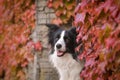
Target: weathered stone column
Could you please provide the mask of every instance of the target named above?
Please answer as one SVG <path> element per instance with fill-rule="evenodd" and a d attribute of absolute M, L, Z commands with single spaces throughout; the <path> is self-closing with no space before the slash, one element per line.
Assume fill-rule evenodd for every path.
<path fill-rule="evenodd" d="M 49 53 L 47 37 L 48 30 L 46 26 L 43 24 L 50 23 L 52 19 L 56 17 L 53 10 L 48 8 L 46 5 L 47 0 L 36 0 L 36 7 L 37 5 L 36 12 L 36 27 L 32 35 L 32 37 L 35 42 L 37 41 L 41 41 L 43 48 L 41 52 L 37 51 L 34 52 L 34 62 L 29 64 L 30 65 L 29 68 L 30 71 L 27 72 L 29 73 L 28 80 L 58 80 L 58 76 L 55 69 L 54 70 L 49 61 L 49 56 L 48 58 L 49 54 L 47 53 Z"/>

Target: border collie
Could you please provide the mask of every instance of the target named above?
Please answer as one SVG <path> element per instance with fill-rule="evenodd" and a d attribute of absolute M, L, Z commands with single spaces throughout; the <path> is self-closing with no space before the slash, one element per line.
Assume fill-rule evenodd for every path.
<path fill-rule="evenodd" d="M 80 78 L 80 73 L 84 65 L 84 62 L 82 61 L 78 61 L 77 58 L 77 54 L 75 53 L 76 41 L 76 29 L 74 28 L 69 29 L 71 30 L 64 30 L 62 29 L 58 26 L 54 24 L 45 24 L 48 26 L 49 30 L 48 36 L 49 38 L 49 44 L 51 45 L 51 49 L 50 60 L 53 64 L 54 66 L 57 70 L 59 74 L 60 78 L 59 80 L 82 80 L 81 76 Z"/>

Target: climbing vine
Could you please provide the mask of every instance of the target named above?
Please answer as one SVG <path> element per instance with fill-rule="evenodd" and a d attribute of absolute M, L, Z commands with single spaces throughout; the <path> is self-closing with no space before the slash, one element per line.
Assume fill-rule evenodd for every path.
<path fill-rule="evenodd" d="M 40 48 L 40 43 L 38 43 L 34 44 L 31 40 L 30 37 L 31 33 L 35 26 L 35 1 L 33 0 L 0 0 L 0 79 L 9 80 L 24 80 L 26 79 L 26 75 L 24 69 L 26 66 L 27 68 L 28 62 L 33 60 L 33 55 L 31 54 L 32 46 L 38 49 L 39 46 Z"/>
<path fill-rule="evenodd" d="M 55 18 L 53 22 L 55 22 L 59 24 L 66 23 L 68 22 L 72 15 L 73 15 L 76 4 L 75 0 L 48 0 L 48 3 L 47 4 L 49 8 L 53 8 L 55 11 L 55 15 L 56 13 L 57 18 Z"/>

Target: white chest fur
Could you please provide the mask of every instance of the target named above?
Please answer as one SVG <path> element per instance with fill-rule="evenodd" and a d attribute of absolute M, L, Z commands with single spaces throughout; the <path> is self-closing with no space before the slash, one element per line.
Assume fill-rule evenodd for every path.
<path fill-rule="evenodd" d="M 74 59 L 73 59 L 71 54 L 67 53 L 63 56 L 61 57 L 57 57 L 57 55 L 55 51 L 51 56 L 50 54 L 50 60 L 53 64 L 56 69 L 57 69 L 60 76 L 60 80 L 82 80 L 80 77 L 80 73 L 83 67 L 83 62 L 79 62 L 79 63 Z"/>

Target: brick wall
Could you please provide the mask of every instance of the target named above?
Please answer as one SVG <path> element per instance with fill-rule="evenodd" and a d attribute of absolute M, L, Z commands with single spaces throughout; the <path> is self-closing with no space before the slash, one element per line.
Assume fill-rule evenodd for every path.
<path fill-rule="evenodd" d="M 49 48 L 47 42 L 47 36 L 48 30 L 46 26 L 43 24 L 50 23 L 52 19 L 56 17 L 53 10 L 48 8 L 46 5 L 47 0 L 36 0 L 36 7 L 37 5 L 36 12 L 36 27 L 32 35 L 32 37 L 34 41 L 35 42 L 39 40 L 40 41 L 41 41 L 43 48 L 44 49 L 40 52 L 38 51 L 34 51 L 34 62 L 30 63 L 28 69 L 28 80 L 58 80 L 58 76 L 55 69 L 51 65 L 49 61 L 49 57 L 48 59 L 49 53 L 48 55 L 49 51 Z"/>
<path fill-rule="evenodd" d="M 50 23 L 52 21 L 50 20 L 56 17 L 54 13 L 54 10 L 48 8 L 46 5 L 47 0 L 37 0 L 36 5 L 37 3 L 37 24 L 39 25 L 47 23 Z"/>

